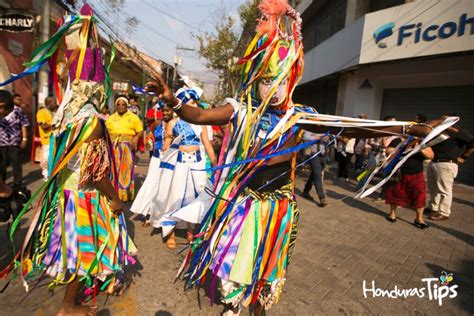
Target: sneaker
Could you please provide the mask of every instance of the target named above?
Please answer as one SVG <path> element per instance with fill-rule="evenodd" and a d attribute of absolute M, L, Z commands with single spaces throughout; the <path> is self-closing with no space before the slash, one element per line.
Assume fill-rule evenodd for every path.
<path fill-rule="evenodd" d="M 329 204 L 325 201 L 327 200 L 323 198 L 323 199 L 320 200 L 320 205 L 323 206 L 323 207 L 328 205 Z"/>

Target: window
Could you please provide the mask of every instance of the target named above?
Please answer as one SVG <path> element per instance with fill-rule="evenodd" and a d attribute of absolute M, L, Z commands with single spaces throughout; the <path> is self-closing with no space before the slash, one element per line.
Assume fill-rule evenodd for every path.
<path fill-rule="evenodd" d="M 373 12 L 381 10 L 400 5 L 405 4 L 405 0 L 371 0 L 370 3 L 370 11 L 368 12 Z"/>
<path fill-rule="evenodd" d="M 330 0 L 332 1 L 327 1 L 312 14 L 310 16 L 304 17 L 303 34 L 303 43 L 306 51 L 308 51 L 324 41 L 340 30 L 344 28 L 346 14 L 347 0 Z"/>

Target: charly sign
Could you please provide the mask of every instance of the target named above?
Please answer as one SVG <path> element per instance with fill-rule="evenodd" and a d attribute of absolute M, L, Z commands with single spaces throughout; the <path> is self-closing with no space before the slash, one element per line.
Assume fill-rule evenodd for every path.
<path fill-rule="evenodd" d="M 443 24 L 439 25 L 438 24 L 424 25 L 420 22 L 416 23 L 405 24 L 399 27 L 397 38 L 397 46 L 401 46 L 404 42 L 405 39 L 413 39 L 414 44 L 421 42 L 419 41 L 430 42 L 439 39 L 445 39 L 454 36 L 460 37 L 466 35 L 468 36 L 474 34 L 474 17 L 470 17 L 465 13 L 459 17 L 458 21 L 449 21 Z M 384 40 L 393 35 L 393 30 L 395 27 L 395 23 L 389 22 L 379 27 L 374 31 L 373 36 L 376 43 L 380 48 L 386 48 L 387 46 Z"/>
<path fill-rule="evenodd" d="M 33 16 L 24 14 L 16 13 L 9 13 L 5 14 L 0 14 L 0 31 L 17 32 L 33 32 L 35 25 Z"/>

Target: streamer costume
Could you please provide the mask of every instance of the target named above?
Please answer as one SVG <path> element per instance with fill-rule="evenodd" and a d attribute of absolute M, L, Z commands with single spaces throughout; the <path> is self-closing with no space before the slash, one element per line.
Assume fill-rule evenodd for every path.
<path fill-rule="evenodd" d="M 62 100 L 53 121 L 53 136 L 50 147 L 49 178 L 34 195 L 13 223 L 10 235 L 11 240 L 23 216 L 35 199 L 38 198 L 31 224 L 22 245 L 14 260 L 0 275 L 5 278 L 16 266 L 27 291 L 30 286 L 36 287 L 43 278 L 47 275 L 53 278 L 50 287 L 60 284 L 68 284 L 78 277 L 86 282 L 86 286 L 90 288 L 85 294 L 114 288 L 122 280 L 124 266 L 134 262 L 133 256 L 136 252 L 135 245 L 129 237 L 123 215 L 116 216 L 112 212 L 108 198 L 91 185 L 108 177 L 117 189 L 117 177 L 111 141 L 99 113 L 106 104 L 108 93 L 108 67 L 104 68 L 93 17 L 90 12 L 85 15 L 64 16 L 60 21 L 57 32 L 45 43 L 36 50 L 25 72 L 9 80 L 16 80 L 39 69 L 47 60 L 51 59 L 51 66 L 58 64 L 59 76 L 68 82 L 63 96 L 57 71 L 53 74 L 57 96 Z M 97 125 L 102 125 L 103 137 L 86 143 Z M 59 48 L 62 37 L 66 41 L 65 60 L 59 61 Z"/>
<path fill-rule="evenodd" d="M 301 17 L 285 0 L 265 0 L 259 5 L 262 15 L 256 33 L 240 62 L 243 66 L 241 90 L 238 101 L 226 98 L 226 103 L 232 105 L 234 112 L 224 137 L 217 167 L 213 169 L 216 181 L 213 188 L 204 192 L 186 207 L 174 213 L 178 214 L 193 209 L 203 215 L 195 221 L 200 224 L 198 233 L 178 273 L 183 276 L 188 286 L 201 286 L 209 278 L 211 303 L 219 279 L 222 301 L 237 307 L 245 307 L 258 303 L 266 309 L 270 308 L 280 297 L 294 246 L 298 229 L 299 212 L 293 191 L 296 152 L 315 144 L 317 140 L 298 144 L 302 129 L 317 125 L 328 129 L 339 130 L 338 135 L 346 128 L 370 129 L 391 126 L 411 126 L 409 122 L 384 122 L 318 114 L 313 109 L 293 104 L 291 99 L 293 92 L 303 73 L 303 49 L 301 33 Z M 435 128 L 422 143 L 414 147 L 410 155 L 452 123 L 451 121 L 439 129 Z M 404 162 L 397 156 L 387 170 L 388 176 Z M 358 196 L 363 196 L 383 185 L 383 181 L 377 187 L 364 187 Z M 285 162 L 272 163 L 272 158 L 288 156 Z M 256 97 L 262 86 L 267 90 L 258 101 Z M 274 98 L 283 102 L 275 106 Z M 284 98 L 280 97 L 283 89 Z"/>

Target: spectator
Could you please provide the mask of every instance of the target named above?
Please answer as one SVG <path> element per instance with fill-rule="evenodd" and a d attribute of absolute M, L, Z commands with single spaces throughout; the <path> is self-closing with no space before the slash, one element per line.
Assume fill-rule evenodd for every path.
<path fill-rule="evenodd" d="M 448 220 L 451 214 L 452 192 L 454 181 L 458 173 L 458 164 L 462 164 L 472 153 L 474 146 L 474 138 L 472 134 L 466 130 L 455 127 L 448 128 L 449 138 L 437 144 L 432 146 L 434 154 L 434 158 L 428 168 L 427 176 L 428 182 L 428 186 L 431 196 L 431 198 L 427 209 L 430 213 L 429 219 L 434 220 Z M 455 114 L 448 114 L 448 116 L 458 116 Z"/>
<path fill-rule="evenodd" d="M 140 106 L 138 102 L 137 101 L 137 97 L 135 96 L 130 96 L 129 98 L 130 102 L 129 107 L 129 111 L 130 111 L 136 115 L 140 117 Z"/>
<path fill-rule="evenodd" d="M 323 174 L 326 164 L 327 153 L 326 148 L 320 141 L 319 143 L 312 145 L 310 149 L 310 157 L 319 152 L 319 154 L 313 157 L 309 162 L 312 171 L 309 177 L 306 182 L 302 196 L 308 199 L 312 200 L 310 193 L 311 188 L 313 183 L 320 201 L 319 205 L 324 207 L 324 206 L 328 205 L 325 198 L 325 193 L 323 185 Z M 321 139 L 321 135 L 315 134 L 305 131 L 303 137 L 304 140 L 309 141 L 319 139 Z"/>
<path fill-rule="evenodd" d="M 164 104 L 157 97 L 153 97 L 151 103 L 152 107 L 147 111 L 146 116 L 146 124 L 147 130 L 144 142 L 148 150 L 149 150 L 150 158 L 152 157 L 154 148 L 154 136 L 153 134 L 155 130 L 161 123 L 163 119 L 163 115 L 162 110 Z"/>
<path fill-rule="evenodd" d="M 39 128 L 39 135 L 41 140 L 42 148 L 42 161 L 41 159 L 42 174 L 44 181 L 47 181 L 48 177 L 49 147 L 50 149 L 50 138 L 52 131 L 52 122 L 54 114 L 56 111 L 58 106 L 55 98 L 50 96 L 45 98 L 44 105 L 37 113 L 36 117 Z"/>
<path fill-rule="evenodd" d="M 14 180 L 12 188 L 14 191 L 22 188 L 22 169 L 21 150 L 26 148 L 28 139 L 27 136 L 27 126 L 29 126 L 29 122 L 22 109 L 13 103 L 13 99 L 11 93 L 4 90 L 0 90 L 0 177 L 4 182 L 6 179 L 6 173 L 7 165 L 10 164 L 12 168 Z"/>
<path fill-rule="evenodd" d="M 367 162 L 368 150 L 368 146 L 367 139 L 356 139 L 356 144 L 354 148 L 355 160 L 354 166 L 354 170 L 359 171 L 364 170 L 366 166 Z"/>
<path fill-rule="evenodd" d="M 23 111 L 25 110 L 21 95 L 17 93 L 14 93 L 13 96 L 13 102 L 15 106 L 19 107 Z"/>
<path fill-rule="evenodd" d="M 410 157 L 400 169 L 401 175 L 401 179 L 393 183 L 389 183 L 386 187 L 385 197 L 386 203 L 390 205 L 390 213 L 386 220 L 392 222 L 396 222 L 396 211 L 397 207 L 401 207 L 410 208 L 416 210 L 416 216 L 414 221 L 414 225 L 422 230 L 429 227 L 424 221 L 423 212 L 426 200 L 426 187 L 423 169 L 423 161 L 426 159 L 432 159 L 435 155 L 430 147 L 422 149 L 424 150 Z M 395 138 L 389 145 L 387 149 L 387 155 L 394 151 L 397 146 L 403 141 L 399 138 Z"/>
<path fill-rule="evenodd" d="M 427 116 L 423 114 L 416 114 L 415 118 L 415 122 L 420 123 L 425 123 L 427 120 Z"/>
<path fill-rule="evenodd" d="M 129 100 L 126 95 L 117 95 L 115 100 L 116 112 L 110 116 L 106 122 L 106 126 L 114 144 L 114 152 L 118 175 L 118 194 L 121 201 L 125 202 L 133 200 L 135 192 L 134 173 L 136 153 L 139 141 L 142 135 L 143 130 L 143 126 L 138 116 L 128 110 Z"/>
<path fill-rule="evenodd" d="M 338 163 L 338 169 L 337 173 L 338 179 L 348 181 L 349 177 L 348 173 L 350 168 L 350 163 L 352 155 L 351 153 L 347 153 L 346 151 L 346 147 L 349 141 L 349 138 L 341 136 L 337 138 L 338 141 L 336 149 L 336 160 Z"/>

